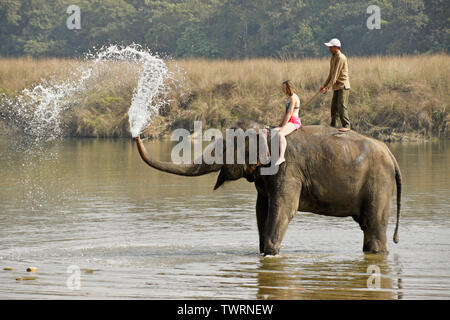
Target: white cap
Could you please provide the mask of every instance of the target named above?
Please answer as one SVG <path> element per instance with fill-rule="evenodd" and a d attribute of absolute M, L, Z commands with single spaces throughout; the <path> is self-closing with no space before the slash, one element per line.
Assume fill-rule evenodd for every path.
<path fill-rule="evenodd" d="M 328 43 L 325 43 L 325 45 L 329 47 L 335 46 L 336 47 L 341 47 L 341 41 L 336 38 L 331 39 Z"/>

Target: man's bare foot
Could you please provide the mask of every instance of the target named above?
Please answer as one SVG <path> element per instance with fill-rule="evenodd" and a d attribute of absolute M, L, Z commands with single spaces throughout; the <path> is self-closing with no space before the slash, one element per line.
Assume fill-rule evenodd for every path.
<path fill-rule="evenodd" d="M 285 158 L 279 158 L 275 164 L 275 166 L 280 165 L 284 162 L 285 162 Z"/>
<path fill-rule="evenodd" d="M 339 131 L 343 132 L 347 132 L 352 130 L 348 128 L 342 128 L 340 129 L 339 130 Z"/>

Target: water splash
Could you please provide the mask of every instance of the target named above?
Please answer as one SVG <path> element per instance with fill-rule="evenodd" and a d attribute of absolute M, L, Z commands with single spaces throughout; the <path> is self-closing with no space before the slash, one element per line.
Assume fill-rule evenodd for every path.
<path fill-rule="evenodd" d="M 141 46 L 135 44 L 128 46 L 112 45 L 98 49 L 93 48 L 83 59 L 67 62 L 64 78 L 53 76 L 46 80 L 41 80 L 39 84 L 23 90 L 15 97 L 9 97 L 5 94 L 0 95 L 0 117 L 4 118 L 7 124 L 11 124 L 23 133 L 13 137 L 11 147 L 17 157 L 15 163 L 19 163 L 23 168 L 20 179 L 23 186 L 23 207 L 34 212 L 38 212 L 41 204 L 45 202 L 50 196 L 45 193 L 43 186 L 43 175 L 47 174 L 47 170 L 41 168 L 57 167 L 59 155 L 57 149 L 63 147 L 59 140 L 64 136 L 64 112 L 72 112 L 83 103 L 83 99 L 96 90 L 104 90 L 105 83 L 109 81 L 106 85 L 113 85 L 115 89 L 122 85 L 129 86 L 131 82 L 135 84 L 128 114 L 129 115 L 130 131 L 133 137 L 140 134 L 158 113 L 160 107 L 167 102 L 168 87 L 178 83 L 172 76 L 167 67 L 164 60 Z M 73 194 L 74 190 L 60 190 L 60 195 Z M 124 68 L 115 69 L 115 65 Z"/>
<path fill-rule="evenodd" d="M 164 80 L 170 75 L 167 67 L 163 60 L 157 57 L 151 55 L 145 51 L 138 51 L 139 58 L 142 60 L 142 67 L 137 87 L 134 92 L 130 108 L 128 113 L 130 126 L 130 131 L 133 137 L 138 136 L 146 127 L 151 121 L 154 116 L 158 114 L 159 108 L 165 103 L 164 98 L 158 101 L 154 100 L 157 95 L 165 95 L 167 87 L 164 84 Z"/>
<path fill-rule="evenodd" d="M 93 86 L 98 85 L 108 74 L 111 64 L 117 62 L 124 63 L 133 70 L 137 79 L 137 85 L 134 90 L 130 105 L 129 114 L 130 131 L 133 137 L 137 136 L 146 126 L 150 124 L 154 116 L 158 114 L 159 108 L 166 103 L 167 85 L 166 81 L 171 75 L 163 59 L 137 44 L 128 46 L 110 45 L 88 53 L 82 61 L 68 62 L 67 69 L 67 75 L 65 79 L 55 78 L 44 80 L 30 89 L 26 88 L 16 98 L 11 98 L 3 94 L 0 98 L 2 109 L 6 111 L 7 122 L 12 123 L 28 136 L 32 137 L 36 142 L 53 140 L 63 136 L 62 114 L 81 104 L 81 100 Z M 121 80 L 117 79 L 117 86 Z"/>
<path fill-rule="evenodd" d="M 151 122 L 154 116 L 158 114 L 160 107 L 167 102 L 166 97 L 168 87 L 166 81 L 172 75 L 163 59 L 149 50 L 144 48 L 139 45 L 134 44 L 129 46 L 123 47 L 114 45 L 101 49 L 95 60 L 98 61 L 125 61 L 134 64 L 137 68 L 138 81 L 137 86 L 134 90 L 129 111 L 128 112 L 130 126 L 130 130 L 132 137 L 138 136 Z"/>

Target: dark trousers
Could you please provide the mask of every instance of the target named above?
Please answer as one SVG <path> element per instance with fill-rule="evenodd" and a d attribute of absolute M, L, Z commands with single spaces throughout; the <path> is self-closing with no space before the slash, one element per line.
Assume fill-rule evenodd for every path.
<path fill-rule="evenodd" d="M 343 128 L 350 128 L 350 120 L 348 114 L 348 103 L 349 89 L 341 89 L 334 91 L 332 100 L 331 111 L 331 126 L 336 127 L 336 117 L 339 116 Z"/>

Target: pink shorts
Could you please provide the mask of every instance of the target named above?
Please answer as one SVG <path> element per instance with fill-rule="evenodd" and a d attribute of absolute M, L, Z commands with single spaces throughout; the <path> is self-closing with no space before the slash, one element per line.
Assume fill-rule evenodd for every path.
<path fill-rule="evenodd" d="M 288 122 L 291 123 L 293 123 L 296 129 L 298 129 L 302 126 L 301 122 L 299 118 L 294 116 L 291 116 L 291 117 Z"/>

